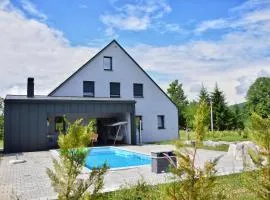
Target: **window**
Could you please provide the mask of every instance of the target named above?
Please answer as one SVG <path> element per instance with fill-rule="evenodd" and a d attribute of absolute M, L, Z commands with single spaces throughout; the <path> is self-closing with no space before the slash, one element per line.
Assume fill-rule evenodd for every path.
<path fill-rule="evenodd" d="M 94 97 L 95 95 L 95 89 L 94 85 L 95 87 L 94 81 L 83 81 L 83 96 L 86 97 Z"/>
<path fill-rule="evenodd" d="M 112 57 L 104 56 L 103 63 L 104 70 L 112 71 Z"/>
<path fill-rule="evenodd" d="M 115 98 L 120 98 L 120 83 L 118 82 L 111 82 L 110 85 L 110 97 Z"/>
<path fill-rule="evenodd" d="M 55 131 L 60 132 L 61 131 L 65 131 L 65 121 L 63 116 L 56 116 L 55 119 Z"/>
<path fill-rule="evenodd" d="M 159 115 L 157 116 L 158 122 L 158 129 L 165 129 L 164 116 L 165 115 Z"/>
<path fill-rule="evenodd" d="M 135 83 L 133 85 L 133 96 L 139 98 L 137 97 L 141 97 L 142 99 L 143 95 L 143 84 Z"/>
<path fill-rule="evenodd" d="M 140 120 L 141 122 L 141 130 L 143 130 L 143 125 L 142 116 L 137 116 L 135 117 L 136 123 L 136 127 L 139 132 L 140 128 Z"/>

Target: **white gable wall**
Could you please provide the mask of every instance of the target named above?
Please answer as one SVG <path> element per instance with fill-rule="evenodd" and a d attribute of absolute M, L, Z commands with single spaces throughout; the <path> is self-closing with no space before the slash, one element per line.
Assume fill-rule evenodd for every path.
<path fill-rule="evenodd" d="M 122 99 L 134 99 L 136 102 L 135 107 L 136 111 L 136 115 L 141 115 L 143 119 L 143 129 L 142 134 L 143 142 L 150 142 L 174 139 L 178 137 L 178 119 L 177 108 L 153 82 L 149 78 L 127 55 L 115 42 L 113 42 L 81 70 L 53 93 L 52 96 L 83 96 L 83 81 L 95 81 L 95 97 L 103 97 L 110 98 L 110 82 L 120 82 L 120 94 Z M 133 83 L 143 83 L 143 92 L 144 98 L 133 98 Z M 103 56 L 112 56 L 112 71 L 105 71 L 103 68 Z M 157 129 L 157 115 L 165 115 L 165 129 Z"/>

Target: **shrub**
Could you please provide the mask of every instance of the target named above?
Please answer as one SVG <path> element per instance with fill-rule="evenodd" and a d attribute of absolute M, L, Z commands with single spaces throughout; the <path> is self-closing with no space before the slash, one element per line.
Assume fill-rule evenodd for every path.
<path fill-rule="evenodd" d="M 260 146 L 261 150 L 258 155 L 253 152 L 249 150 L 249 152 L 250 156 L 254 163 L 258 168 L 258 169 L 249 174 L 249 178 L 248 176 L 246 180 L 246 185 L 248 189 L 258 196 L 258 197 L 262 199 L 269 200 L 270 198 L 270 117 L 266 118 L 262 118 L 259 114 L 253 113 L 251 117 L 252 138 L 255 143 Z"/>
<path fill-rule="evenodd" d="M 218 157 L 212 161 L 208 161 L 204 163 L 204 167 L 201 168 L 195 164 L 195 160 L 197 153 L 197 149 L 200 144 L 204 138 L 207 131 L 207 106 L 206 102 L 202 101 L 199 105 L 196 112 L 195 119 L 194 128 L 195 126 L 196 142 L 194 147 L 192 150 L 186 149 L 184 151 L 181 149 L 183 146 L 180 141 L 178 142 L 176 154 L 177 158 L 177 164 L 172 167 L 171 171 L 176 177 L 173 183 L 167 189 L 167 194 L 170 199 L 177 200 L 187 200 L 216 199 L 220 199 L 223 197 L 221 195 L 214 193 L 214 189 L 216 182 L 216 172 L 215 167 L 219 159 Z"/>
<path fill-rule="evenodd" d="M 87 145 L 91 142 L 89 134 L 87 129 L 92 125 L 85 126 L 81 125 L 82 119 L 76 121 L 72 124 L 69 123 L 68 129 L 66 134 L 61 133 L 59 136 L 58 142 L 60 149 L 60 160 L 53 159 L 53 166 L 54 170 L 47 169 L 47 173 L 50 179 L 55 190 L 58 194 L 58 198 L 62 200 L 79 199 L 93 199 L 97 198 L 100 194 L 99 193 L 103 186 L 103 177 L 106 171 L 106 166 L 100 169 L 93 169 L 90 174 L 88 178 L 84 179 L 78 177 L 81 173 L 81 171 L 84 166 L 86 157 L 89 151 Z M 90 186 L 92 190 L 92 193 L 86 192 Z"/>

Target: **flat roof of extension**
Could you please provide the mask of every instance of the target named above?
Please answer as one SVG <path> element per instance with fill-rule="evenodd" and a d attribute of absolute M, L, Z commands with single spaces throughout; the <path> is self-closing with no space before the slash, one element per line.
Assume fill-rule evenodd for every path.
<path fill-rule="evenodd" d="M 112 98 L 108 98 L 90 97 L 60 97 L 41 95 L 36 95 L 33 97 L 28 97 L 25 95 L 7 95 L 4 101 L 6 102 L 15 101 L 13 102 L 24 101 L 42 102 L 51 101 L 57 101 L 59 102 L 64 101 L 62 102 L 71 101 L 80 101 L 85 102 L 89 101 L 94 102 L 106 102 L 125 103 L 135 103 L 137 102 L 133 99 Z"/>

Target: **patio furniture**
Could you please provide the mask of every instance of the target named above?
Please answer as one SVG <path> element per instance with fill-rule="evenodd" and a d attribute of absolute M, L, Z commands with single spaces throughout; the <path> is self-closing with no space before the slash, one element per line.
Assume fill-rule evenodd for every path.
<path fill-rule="evenodd" d="M 118 122 L 106 125 L 108 128 L 109 126 L 108 135 L 108 139 L 113 140 L 114 140 L 114 146 L 117 140 L 118 141 L 122 141 L 124 138 L 124 133 L 119 131 L 123 128 L 125 132 L 126 135 L 127 133 L 127 127 L 126 127 L 128 123 L 129 122 L 123 121 L 120 122 Z M 114 127 L 118 127 L 117 130 L 116 135 L 112 134 L 111 129 Z"/>
<path fill-rule="evenodd" d="M 151 152 L 152 162 L 152 167 L 151 165 L 152 171 L 152 172 L 157 173 L 161 173 L 168 172 L 170 164 L 171 165 L 174 167 L 176 166 L 176 157 L 173 151 L 154 151 L 156 152 Z"/>
<path fill-rule="evenodd" d="M 96 133 L 90 133 L 90 138 L 92 146 L 94 145 L 94 142 L 95 144 L 98 140 L 98 134 Z"/>

